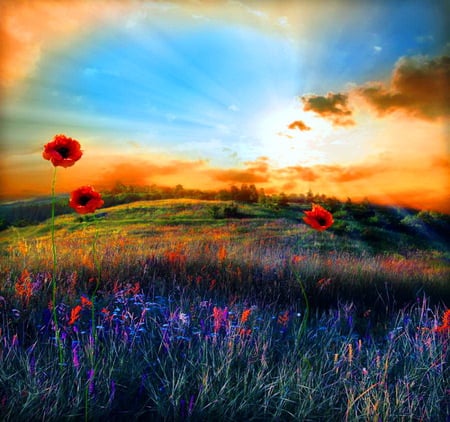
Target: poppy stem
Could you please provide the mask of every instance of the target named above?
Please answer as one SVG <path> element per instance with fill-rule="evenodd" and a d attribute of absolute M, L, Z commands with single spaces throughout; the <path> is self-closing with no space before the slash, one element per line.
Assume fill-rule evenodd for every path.
<path fill-rule="evenodd" d="M 52 197 L 51 212 L 51 232 L 52 254 L 53 259 L 52 278 L 52 304 L 53 318 L 55 333 L 55 338 L 59 353 L 59 363 L 62 364 L 64 359 L 63 354 L 63 350 L 60 337 L 60 332 L 59 328 L 57 311 L 56 306 L 56 296 L 57 292 L 56 279 L 57 259 L 57 255 L 55 239 L 55 207 L 56 201 L 55 194 L 56 176 L 57 166 L 54 167 L 51 190 Z"/>

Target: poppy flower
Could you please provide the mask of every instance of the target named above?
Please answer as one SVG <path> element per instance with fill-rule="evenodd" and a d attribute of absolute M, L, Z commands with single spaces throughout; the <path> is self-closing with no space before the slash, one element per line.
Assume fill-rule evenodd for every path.
<path fill-rule="evenodd" d="M 82 186 L 71 193 L 69 202 L 69 206 L 74 209 L 77 213 L 82 214 L 94 213 L 96 209 L 97 209 L 103 206 L 104 202 L 101 197 L 100 193 L 96 192 L 91 186 Z"/>
<path fill-rule="evenodd" d="M 312 211 L 305 211 L 306 216 L 302 219 L 314 229 L 320 231 L 326 230 L 328 228 L 334 223 L 333 217 L 331 213 L 319 205 L 315 204 L 312 204 Z"/>
<path fill-rule="evenodd" d="M 60 166 L 66 168 L 74 165 L 76 161 L 80 159 L 83 153 L 81 151 L 79 142 L 73 139 L 62 134 L 59 134 L 54 137 L 52 142 L 47 143 L 44 147 L 43 158 L 51 161 L 54 166 Z"/>

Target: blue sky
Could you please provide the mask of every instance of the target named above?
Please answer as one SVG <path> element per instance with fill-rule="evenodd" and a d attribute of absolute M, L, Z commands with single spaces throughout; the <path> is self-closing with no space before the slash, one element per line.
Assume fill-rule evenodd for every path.
<path fill-rule="evenodd" d="M 21 158 L 28 163 L 44 141 L 61 132 L 83 140 L 83 144 L 92 149 L 108 148 L 108 153 L 116 157 L 137 154 L 139 159 L 198 160 L 221 169 L 246 169 L 249 163 L 263 157 L 269 158 L 271 167 L 329 165 L 360 165 L 383 150 L 374 138 L 397 130 L 393 121 L 379 119 L 354 96 L 349 97 L 357 124 L 336 127 L 317 113 L 304 113 L 301 97 L 306 95 L 325 96 L 329 93 L 347 93 L 370 82 L 390 84 L 396 68 L 403 57 L 438 57 L 448 54 L 448 41 L 445 37 L 445 3 L 436 1 L 372 2 L 341 1 L 187 2 L 96 2 L 89 5 L 81 1 L 54 3 L 41 0 L 35 6 L 19 1 L 15 8 L 5 9 L 4 32 L 11 45 L 18 46 L 13 54 L 2 56 L 3 78 L 1 112 L 2 146 L 17 165 Z M 298 118 L 313 130 L 299 134 L 288 130 L 288 125 Z M 345 138 L 353 141 L 338 148 Z M 36 19 L 30 25 L 32 12 Z M 19 62 L 25 64 L 17 72 Z"/>

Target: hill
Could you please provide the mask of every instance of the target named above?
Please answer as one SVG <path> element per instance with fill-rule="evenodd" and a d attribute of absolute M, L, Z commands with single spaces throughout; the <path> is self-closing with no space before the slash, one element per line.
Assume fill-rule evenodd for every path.
<path fill-rule="evenodd" d="M 305 225 L 302 221 L 303 214 L 311 205 L 305 202 L 274 201 L 262 204 L 220 200 L 180 199 L 138 200 L 115 205 L 127 198 L 114 196 L 105 198 L 105 208 L 90 216 L 81 216 L 74 214 L 67 204 L 67 197 L 62 196 L 57 199 L 55 208 L 56 226 L 70 232 L 95 221 L 99 230 L 110 231 L 125 230 L 128 236 L 138 233 L 142 235 L 151 231 L 152 225 L 176 225 L 212 227 L 219 227 L 231 221 L 236 220 L 255 227 L 276 221 L 280 222 L 280 236 L 292 229 L 295 225 Z M 436 249 L 448 253 L 450 233 L 450 216 L 440 213 L 374 205 L 367 202 L 361 204 L 316 198 L 324 206 L 333 213 L 335 224 L 328 230 L 336 236 L 341 248 L 358 248 L 367 252 L 387 252 L 406 253 L 411 250 L 427 250 Z M 3 242 L 14 236 L 18 228 L 23 237 L 48 234 L 51 209 L 51 198 L 39 198 L 33 200 L 16 202 L 0 205 L 0 226 L 3 230 L 2 236 Z"/>

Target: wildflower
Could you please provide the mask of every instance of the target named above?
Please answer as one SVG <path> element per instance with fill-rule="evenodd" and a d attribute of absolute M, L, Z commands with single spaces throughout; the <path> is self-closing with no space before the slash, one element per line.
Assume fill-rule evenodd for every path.
<path fill-rule="evenodd" d="M 252 330 L 249 328 L 245 329 L 247 328 L 241 328 L 239 331 L 239 335 L 243 338 L 247 337 L 251 334 Z"/>
<path fill-rule="evenodd" d="M 92 305 L 92 301 L 87 298 L 83 296 L 81 296 L 81 303 L 82 307 L 91 307 Z"/>
<path fill-rule="evenodd" d="M 104 202 L 101 198 L 101 195 L 97 192 L 90 186 L 82 186 L 71 193 L 69 202 L 69 206 L 74 209 L 76 213 L 82 214 L 93 213 L 97 209 L 103 206 Z"/>
<path fill-rule="evenodd" d="M 246 309 L 242 312 L 241 319 L 241 323 L 245 323 L 248 319 L 251 313 L 251 309 L 249 308 L 250 309 Z"/>
<path fill-rule="evenodd" d="M 329 228 L 334 222 L 332 214 L 321 206 L 317 204 L 312 204 L 312 211 L 305 211 L 306 216 L 302 219 L 314 229 L 319 231 L 323 231 Z"/>
<path fill-rule="evenodd" d="M 289 318 L 289 311 L 285 311 L 284 313 L 279 315 L 277 320 L 278 324 L 283 325 L 281 326 L 286 326 L 288 324 Z"/>
<path fill-rule="evenodd" d="M 181 312 L 179 314 L 179 319 L 182 324 L 189 324 L 190 320 L 190 318 L 188 314 Z"/>
<path fill-rule="evenodd" d="M 222 311 L 222 309 L 218 307 L 214 307 L 213 309 L 214 327 L 214 332 L 218 332 L 223 325 L 227 325 L 228 313 L 228 309 L 226 306 Z"/>
<path fill-rule="evenodd" d="M 221 262 L 225 260 L 227 256 L 227 251 L 225 247 L 223 246 L 221 246 L 218 251 L 217 256 L 219 262 Z"/>
<path fill-rule="evenodd" d="M 450 309 L 447 309 L 444 313 L 442 319 L 442 325 L 435 327 L 433 331 L 437 332 L 438 333 L 443 334 L 445 333 L 450 334 Z"/>
<path fill-rule="evenodd" d="M 325 288 L 326 288 L 332 284 L 332 279 L 330 278 L 323 278 L 317 281 L 317 285 L 320 290 L 322 290 Z"/>
<path fill-rule="evenodd" d="M 72 344 L 72 358 L 73 364 L 76 369 L 79 369 L 80 365 L 79 358 L 78 350 L 79 352 L 79 344 L 77 341 L 73 341 Z"/>
<path fill-rule="evenodd" d="M 353 347 L 351 343 L 349 343 L 348 346 L 348 360 L 350 364 L 352 364 L 353 358 Z"/>
<path fill-rule="evenodd" d="M 90 396 L 92 396 L 94 394 L 95 388 L 95 382 L 94 378 L 95 374 L 95 370 L 94 369 L 90 369 L 88 372 L 88 391 Z"/>
<path fill-rule="evenodd" d="M 19 279 L 15 284 L 15 289 L 17 294 L 23 298 L 27 305 L 30 299 L 33 294 L 33 285 L 31 276 L 29 272 L 25 269 L 22 273 Z"/>
<path fill-rule="evenodd" d="M 297 255 L 293 255 L 292 258 L 292 263 L 296 264 L 306 259 L 306 256 Z"/>
<path fill-rule="evenodd" d="M 14 334 L 11 341 L 11 346 L 13 347 L 17 347 L 19 344 L 18 335 L 16 334 Z"/>
<path fill-rule="evenodd" d="M 51 161 L 54 166 L 60 166 L 66 168 L 74 165 L 76 161 L 80 159 L 83 153 L 81 151 L 79 142 L 73 139 L 62 134 L 59 134 L 54 137 L 52 142 L 47 143 L 44 147 L 43 158 Z"/>
<path fill-rule="evenodd" d="M 80 305 L 77 305 L 76 307 L 71 310 L 71 314 L 70 319 L 68 323 L 70 325 L 72 325 L 79 319 L 82 308 Z"/>

